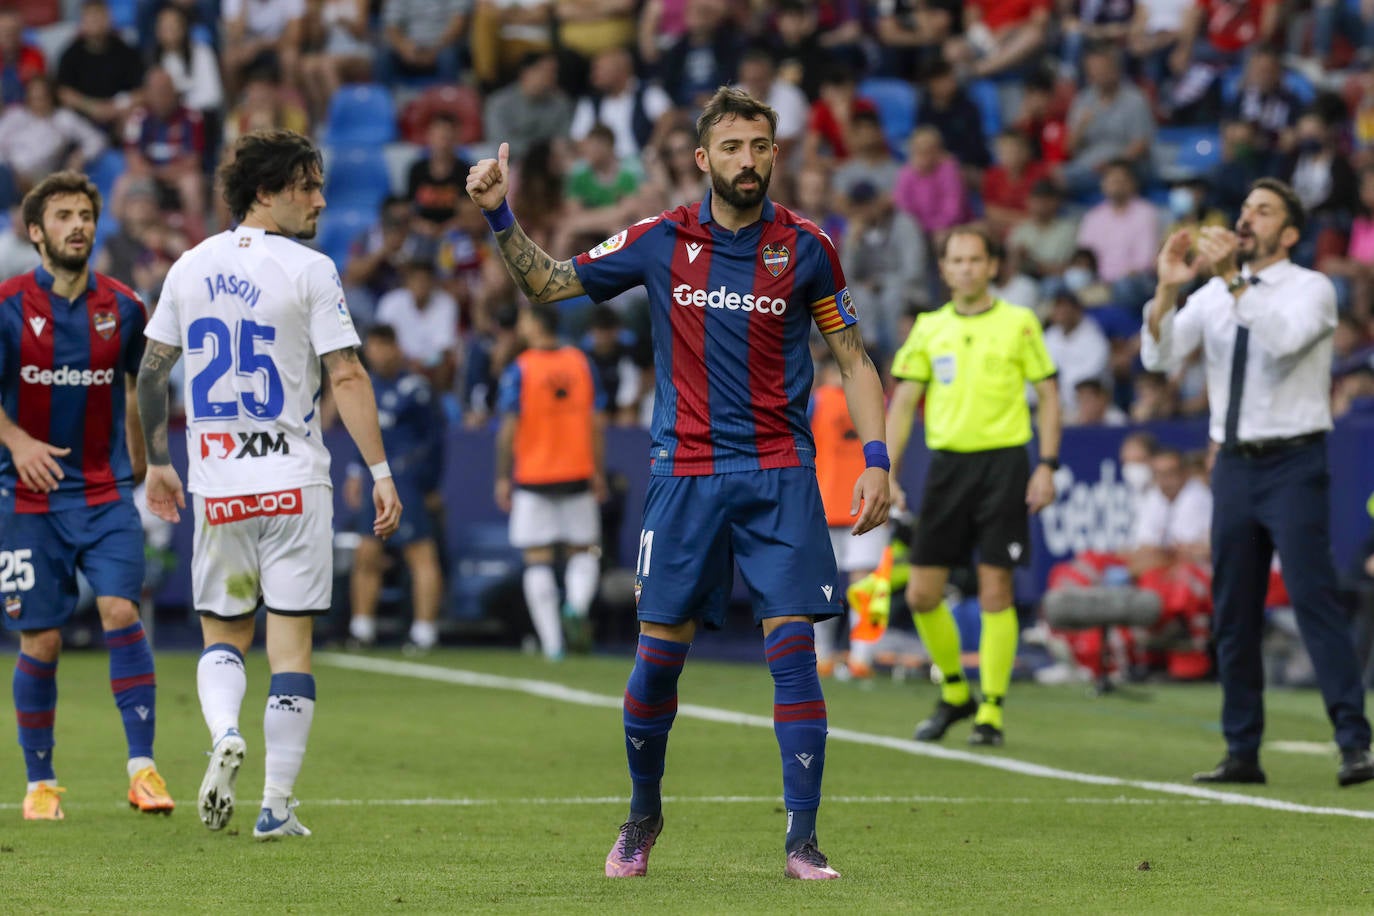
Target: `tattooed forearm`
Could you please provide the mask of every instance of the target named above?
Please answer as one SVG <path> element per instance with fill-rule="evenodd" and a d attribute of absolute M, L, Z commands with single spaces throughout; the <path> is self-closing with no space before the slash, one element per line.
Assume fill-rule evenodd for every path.
<path fill-rule="evenodd" d="M 137 379 L 137 402 L 142 425 L 148 464 L 156 465 L 169 465 L 171 461 L 168 445 L 168 379 L 172 368 L 180 357 L 181 348 L 150 340 L 147 344 Z"/>
<path fill-rule="evenodd" d="M 857 371 L 867 369 L 876 372 L 876 367 L 873 363 L 863 343 L 862 338 L 856 326 L 851 325 L 838 332 L 825 336 L 844 377 L 849 378 Z"/>
<path fill-rule="evenodd" d="M 570 260 L 555 261 L 529 238 L 517 222 L 496 235 L 499 250 L 510 274 L 523 293 L 533 302 L 550 302 L 581 295 L 584 291 Z"/>

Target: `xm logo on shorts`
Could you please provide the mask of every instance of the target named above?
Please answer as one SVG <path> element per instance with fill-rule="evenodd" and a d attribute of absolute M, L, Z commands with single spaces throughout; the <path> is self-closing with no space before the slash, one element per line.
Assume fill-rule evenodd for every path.
<path fill-rule="evenodd" d="M 201 459 L 214 458 L 223 460 L 232 458 L 236 460 L 248 458 L 258 458 L 273 454 L 290 455 L 290 446 L 283 432 L 276 432 L 275 439 L 269 431 L 231 433 L 227 432 L 201 433 L 200 454 Z"/>

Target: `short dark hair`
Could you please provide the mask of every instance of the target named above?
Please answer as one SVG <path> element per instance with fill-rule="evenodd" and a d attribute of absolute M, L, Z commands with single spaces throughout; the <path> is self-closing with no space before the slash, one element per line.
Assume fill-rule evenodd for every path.
<path fill-rule="evenodd" d="M 554 303 L 541 302 L 528 304 L 525 308 L 528 314 L 537 321 L 543 330 L 550 335 L 557 335 L 560 321 L 560 307 Z"/>
<path fill-rule="evenodd" d="M 240 137 L 219 169 L 223 198 L 235 219 L 242 221 L 256 201 L 259 192 L 278 193 L 316 171 L 323 172 L 321 154 L 309 139 L 293 131 L 276 128 L 268 128 L 250 132 Z"/>
<path fill-rule="evenodd" d="M 367 331 L 365 336 L 369 339 L 374 339 L 394 344 L 398 341 L 397 333 L 394 327 L 390 324 L 380 323 L 371 326 Z"/>
<path fill-rule="evenodd" d="M 710 131 L 725 118 L 731 116 L 748 120 L 763 118 L 768 122 L 770 136 L 775 136 L 778 116 L 776 111 L 765 103 L 756 99 L 743 90 L 722 85 L 706 104 L 696 122 L 698 145 L 707 149 Z"/>
<path fill-rule="evenodd" d="M 619 330 L 622 324 L 619 313 L 612 306 L 603 303 L 596 306 L 591 315 L 588 326 L 592 329 Z"/>
<path fill-rule="evenodd" d="M 1133 164 L 1130 160 L 1123 158 L 1113 158 L 1106 162 L 1102 167 L 1103 176 L 1108 170 L 1123 170 L 1129 175 L 1134 183 L 1139 186 L 1139 180 Z"/>
<path fill-rule="evenodd" d="M 1278 196 L 1284 204 L 1287 214 L 1286 224 L 1291 225 L 1301 233 L 1305 227 L 1306 219 L 1306 212 L 1300 199 L 1292 187 L 1287 183 L 1277 178 L 1271 177 L 1262 177 L 1251 184 L 1249 191 L 1266 190 Z"/>
<path fill-rule="evenodd" d="M 75 170 L 64 170 L 50 174 L 36 185 L 24 196 L 21 207 L 21 214 L 24 226 L 38 225 L 42 227 L 44 213 L 48 200 L 54 196 L 66 194 L 85 194 L 91 202 L 95 220 L 98 221 L 102 205 L 102 198 L 98 188 L 88 176 Z"/>
<path fill-rule="evenodd" d="M 1182 467 L 1185 463 L 1185 457 L 1183 451 L 1176 447 L 1169 445 L 1157 445 L 1150 455 L 1152 459 L 1161 457 L 1172 458 L 1176 460 Z"/>
<path fill-rule="evenodd" d="M 1106 388 L 1100 379 L 1096 378 L 1085 378 L 1078 381 L 1074 386 L 1075 391 L 1090 390 L 1105 397 L 1106 395 Z"/>
<path fill-rule="evenodd" d="M 968 224 L 950 228 L 939 242 L 939 257 L 942 261 L 946 257 L 951 240 L 958 236 L 971 236 L 981 239 L 984 245 L 986 253 L 989 259 L 997 259 L 1001 258 L 1000 247 L 993 236 L 984 228 L 976 224 Z"/>
<path fill-rule="evenodd" d="M 588 130 L 585 138 L 593 140 L 599 140 L 614 146 L 616 139 L 614 131 L 606 124 L 598 122 L 592 125 Z"/>

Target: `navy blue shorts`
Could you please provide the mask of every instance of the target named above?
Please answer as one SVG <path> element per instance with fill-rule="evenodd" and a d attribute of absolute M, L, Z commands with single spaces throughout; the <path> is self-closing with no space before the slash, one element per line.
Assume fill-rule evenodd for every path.
<path fill-rule="evenodd" d="M 86 575 L 97 597 L 120 597 L 138 603 L 144 578 L 144 550 L 142 524 L 132 501 L 121 499 L 97 506 L 38 513 L 0 512 L 0 608 L 4 609 L 3 622 L 6 630 L 35 630 L 61 627 L 77 607 L 77 567 Z"/>
<path fill-rule="evenodd" d="M 755 622 L 772 617 L 797 615 L 824 618 L 840 615 L 843 596 L 815 474 L 811 468 L 787 468 L 703 476 L 652 476 L 648 485 L 636 576 L 638 619 L 672 626 L 696 619 L 716 630 L 723 625 L 733 582 L 734 559 L 750 592 Z"/>
<path fill-rule="evenodd" d="M 431 513 L 425 508 L 425 492 L 418 483 L 404 476 L 393 477 L 403 509 L 398 529 L 387 541 L 387 545 L 403 548 L 413 543 L 435 539 L 435 533 Z M 372 496 L 372 486 L 365 484 L 363 490 L 362 503 L 353 515 L 353 529 L 356 533 L 367 536 L 373 536 L 373 526 L 376 514 Z"/>

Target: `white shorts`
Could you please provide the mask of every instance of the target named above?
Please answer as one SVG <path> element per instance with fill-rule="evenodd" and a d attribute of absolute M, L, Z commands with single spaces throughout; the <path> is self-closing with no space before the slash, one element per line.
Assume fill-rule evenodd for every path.
<path fill-rule="evenodd" d="M 332 494 L 330 486 L 314 485 L 284 491 L 240 497 L 194 497 L 195 532 L 192 565 L 193 602 L 197 612 L 223 618 L 237 618 L 255 613 L 260 598 L 269 610 L 290 614 L 318 614 L 330 610 L 333 573 Z"/>
<path fill-rule="evenodd" d="M 882 554 L 889 541 L 888 525 L 879 526 L 857 537 L 853 536 L 848 527 L 829 527 L 831 544 L 836 558 L 837 568 L 842 572 L 868 572 L 876 569 L 881 561 Z"/>
<path fill-rule="evenodd" d="M 600 510 L 591 491 L 562 495 L 538 493 L 516 487 L 513 492 L 510 517 L 509 538 L 511 546 L 520 549 L 546 547 L 561 543 L 576 546 L 594 546 L 600 544 L 601 533 Z"/>

